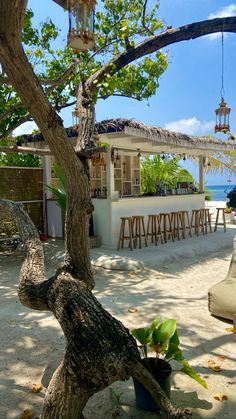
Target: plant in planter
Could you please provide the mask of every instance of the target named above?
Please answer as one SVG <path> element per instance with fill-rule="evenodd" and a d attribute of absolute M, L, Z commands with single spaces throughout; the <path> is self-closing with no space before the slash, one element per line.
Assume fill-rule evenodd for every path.
<path fill-rule="evenodd" d="M 184 357 L 180 348 L 180 342 L 176 326 L 176 321 L 173 319 L 168 319 L 162 322 L 159 317 L 151 322 L 150 326 L 145 327 L 132 330 L 131 333 L 136 338 L 140 345 L 143 365 L 149 370 L 165 392 L 168 397 L 170 397 L 170 377 L 172 370 L 169 361 L 174 360 L 181 363 L 182 365 L 181 371 L 185 373 L 195 380 L 204 387 L 207 388 L 207 383 L 197 374 Z M 134 384 L 137 406 L 146 410 L 156 411 L 160 409 L 150 394 L 142 385 L 138 380 L 134 379 Z M 148 357 L 148 348 L 156 353 L 156 357 Z"/>

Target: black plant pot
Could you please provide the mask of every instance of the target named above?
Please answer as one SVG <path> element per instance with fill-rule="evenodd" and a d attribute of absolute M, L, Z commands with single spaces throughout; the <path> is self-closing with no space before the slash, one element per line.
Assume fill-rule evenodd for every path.
<path fill-rule="evenodd" d="M 163 390 L 166 394 L 169 399 L 170 397 L 170 389 L 171 385 L 170 381 L 170 377 L 172 369 L 169 363 L 161 359 L 149 358 L 149 369 L 152 374 Z M 140 408 L 146 410 L 155 412 L 160 410 L 160 406 L 156 403 L 151 395 L 148 391 L 137 379 L 133 378 L 134 386 L 136 401 L 136 405 Z M 144 358 L 140 362 L 146 367 Z"/>

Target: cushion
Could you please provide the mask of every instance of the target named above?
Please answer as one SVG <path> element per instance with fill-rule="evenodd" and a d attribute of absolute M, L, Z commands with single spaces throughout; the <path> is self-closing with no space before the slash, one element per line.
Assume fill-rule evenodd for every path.
<path fill-rule="evenodd" d="M 233 241 L 233 251 L 230 266 L 226 278 L 213 286 L 209 289 L 208 294 L 208 305 L 210 313 L 216 316 L 232 320 L 235 318 L 236 314 L 236 236 Z"/>

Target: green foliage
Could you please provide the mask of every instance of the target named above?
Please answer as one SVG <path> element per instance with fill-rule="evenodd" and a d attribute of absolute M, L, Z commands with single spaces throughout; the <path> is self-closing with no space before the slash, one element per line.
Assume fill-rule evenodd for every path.
<path fill-rule="evenodd" d="M 142 328 L 135 329 L 131 331 L 132 335 L 137 339 L 140 344 L 141 352 L 145 360 L 146 366 L 149 369 L 148 356 L 148 348 L 156 353 L 156 357 L 161 357 L 167 361 L 175 360 L 183 365 L 181 371 L 185 373 L 195 380 L 205 388 L 207 388 L 207 383 L 197 374 L 184 357 L 180 348 L 180 342 L 176 326 L 176 321 L 173 319 L 169 319 L 162 321 L 158 318 L 153 320 L 150 325 Z"/>
<path fill-rule="evenodd" d="M 190 173 L 179 165 L 180 158 L 176 157 L 172 158 L 166 156 L 164 160 L 158 155 L 156 155 L 152 158 L 148 157 L 141 161 L 141 186 L 142 192 L 156 192 L 156 182 L 163 182 L 169 188 L 176 188 L 178 182 L 193 182 L 194 180 Z"/>
<path fill-rule="evenodd" d="M 0 166 L 7 166 L 28 167 L 40 167 L 40 159 L 39 157 L 34 155 L 28 154 L 18 153 L 20 154 L 14 153 L 0 153 Z"/>
<path fill-rule="evenodd" d="M 39 156 L 23 153 L 10 153 L 0 152 L 0 166 L 7 166 L 28 167 L 40 167 L 41 161 L 40 157 Z M 0 145 L 4 145 L 5 146 L 15 144 L 15 140 L 13 136 L 10 138 L 1 140 Z"/>
<path fill-rule="evenodd" d="M 51 191 L 56 200 L 59 207 L 65 210 L 66 210 L 66 191 L 65 178 L 63 173 L 59 165 L 55 162 L 54 161 L 53 168 L 54 172 L 57 178 L 59 179 L 60 185 L 57 187 L 53 185 L 45 185 L 48 190 Z"/>
<path fill-rule="evenodd" d="M 34 15 L 31 9 L 26 10 L 25 24 L 22 33 L 23 47 L 36 75 L 41 79 L 57 79 L 78 57 L 76 71 L 58 86 L 49 90 L 48 86 L 44 87 L 51 103 L 58 111 L 69 104 L 76 95 L 76 91 L 79 83 L 86 80 L 116 55 L 125 51 L 163 28 L 163 24 L 157 17 L 159 5 L 158 0 L 153 7 L 146 7 L 145 15 L 143 14 L 144 0 L 102 0 L 96 8 L 95 27 L 96 50 L 80 52 L 79 56 L 71 49 L 64 45 L 58 49 L 56 42 L 61 32 L 49 18 L 35 28 L 33 24 Z M 140 100 L 150 98 L 156 91 L 159 85 L 159 78 L 167 68 L 167 61 L 166 56 L 163 52 L 158 51 L 123 67 L 117 73 L 113 73 L 111 64 L 111 74 L 107 73 L 100 82 L 94 81 L 94 101 L 101 97 L 105 98 L 111 95 L 120 95 Z M 19 106 L 20 100 L 16 92 L 9 85 L 1 85 L 0 90 L 0 115 L 11 108 L 11 111 L 4 121 L 0 121 L 0 134 L 9 133 L 21 118 L 28 118 L 28 112 L 23 106 Z"/>

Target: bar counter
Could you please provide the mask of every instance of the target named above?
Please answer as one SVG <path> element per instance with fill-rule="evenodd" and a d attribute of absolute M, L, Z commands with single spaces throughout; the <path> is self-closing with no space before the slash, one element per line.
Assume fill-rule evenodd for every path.
<path fill-rule="evenodd" d="M 116 248 L 117 244 L 120 226 L 120 217 L 124 216 L 143 215 L 145 216 L 145 225 L 147 222 L 148 214 L 156 214 L 162 212 L 169 212 L 173 211 L 186 210 L 191 213 L 192 209 L 199 209 L 205 207 L 205 193 L 195 193 L 193 194 L 159 196 L 142 196 L 132 197 L 126 196 L 119 198 L 103 198 L 96 198 L 92 199 L 93 204 L 95 209 L 94 214 L 94 232 L 101 237 L 102 245 L 112 248 Z"/>

